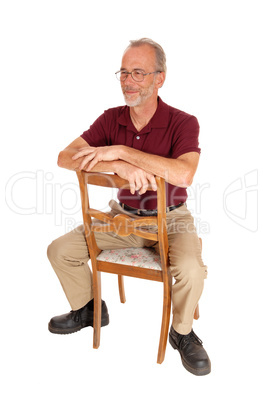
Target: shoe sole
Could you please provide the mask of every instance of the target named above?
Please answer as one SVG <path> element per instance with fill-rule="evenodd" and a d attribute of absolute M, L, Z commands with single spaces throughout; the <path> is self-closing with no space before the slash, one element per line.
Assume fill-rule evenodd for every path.
<path fill-rule="evenodd" d="M 186 370 L 193 374 L 197 376 L 201 376 L 209 374 L 211 371 L 211 366 L 203 368 L 196 368 L 196 369 L 188 365 L 183 358 L 173 339 L 171 335 L 169 333 L 169 342 L 173 348 L 179 352 L 181 359 L 183 365 Z"/>
<path fill-rule="evenodd" d="M 48 325 L 48 329 L 51 333 L 65 335 L 77 332 L 84 328 L 91 326 L 92 328 L 93 324 L 93 323 L 83 326 L 75 327 L 74 329 L 70 328 L 61 329 L 59 328 L 52 327 L 50 323 Z M 105 317 L 101 320 L 101 327 L 107 326 L 109 323 L 109 316 Z"/>

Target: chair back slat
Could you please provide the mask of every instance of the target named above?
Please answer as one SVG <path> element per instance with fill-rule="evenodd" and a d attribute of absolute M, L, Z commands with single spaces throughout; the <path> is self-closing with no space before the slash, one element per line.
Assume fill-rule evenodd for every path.
<path fill-rule="evenodd" d="M 103 173 L 93 172 L 89 172 L 81 171 L 84 181 L 87 184 L 95 185 L 103 187 L 117 188 L 130 189 L 130 186 L 128 181 L 115 174 Z M 153 190 L 150 184 L 149 185 L 148 190 Z"/>
<path fill-rule="evenodd" d="M 127 180 L 123 179 L 119 176 L 114 174 L 108 174 L 93 172 L 86 172 L 82 171 L 81 173 L 83 177 L 85 183 L 88 184 L 104 187 L 117 188 L 129 188 L 129 183 Z"/>

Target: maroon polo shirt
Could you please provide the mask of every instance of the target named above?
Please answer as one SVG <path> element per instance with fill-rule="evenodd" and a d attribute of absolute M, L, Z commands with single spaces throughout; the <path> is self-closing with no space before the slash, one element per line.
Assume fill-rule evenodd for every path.
<path fill-rule="evenodd" d="M 175 159 L 181 155 L 188 152 L 195 152 L 200 153 L 198 138 L 199 132 L 199 125 L 197 119 L 193 116 L 172 107 L 163 102 L 159 96 L 157 110 L 147 125 L 139 133 L 136 129 L 131 120 L 128 106 L 124 106 L 108 109 L 90 126 L 89 130 L 85 131 L 81 136 L 89 145 L 93 147 L 115 145 L 124 145 L 147 153 Z M 120 190 L 118 194 L 118 200 L 134 208 L 151 209 L 156 209 L 157 205 L 156 192 L 148 191 L 144 195 L 139 195 L 137 191 L 133 196 L 129 190 Z M 166 183 L 166 194 L 167 206 L 178 204 L 187 200 L 187 192 L 185 188 L 182 188 Z"/>

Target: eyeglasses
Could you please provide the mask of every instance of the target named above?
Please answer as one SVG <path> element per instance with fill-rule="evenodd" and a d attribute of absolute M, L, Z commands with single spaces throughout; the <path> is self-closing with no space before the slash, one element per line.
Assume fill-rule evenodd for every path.
<path fill-rule="evenodd" d="M 145 76 L 147 75 L 159 73 L 162 71 L 156 71 L 148 73 L 144 73 L 143 71 L 138 69 L 135 69 L 130 72 L 129 72 L 125 70 L 121 70 L 115 73 L 116 76 L 119 81 L 124 82 L 127 78 L 130 73 L 134 81 L 138 82 L 142 82 L 143 81 Z"/>

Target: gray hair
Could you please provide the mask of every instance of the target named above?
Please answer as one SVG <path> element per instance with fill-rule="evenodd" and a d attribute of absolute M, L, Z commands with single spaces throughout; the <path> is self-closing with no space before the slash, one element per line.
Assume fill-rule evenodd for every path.
<path fill-rule="evenodd" d="M 130 44 L 127 48 L 126 50 L 133 47 L 139 47 L 144 45 L 148 45 L 152 47 L 155 51 L 156 57 L 156 70 L 159 71 L 163 72 L 166 74 L 167 69 L 166 64 L 166 56 L 164 51 L 162 47 L 151 39 L 147 38 L 140 38 L 142 39 L 134 40 L 130 40 Z"/>

